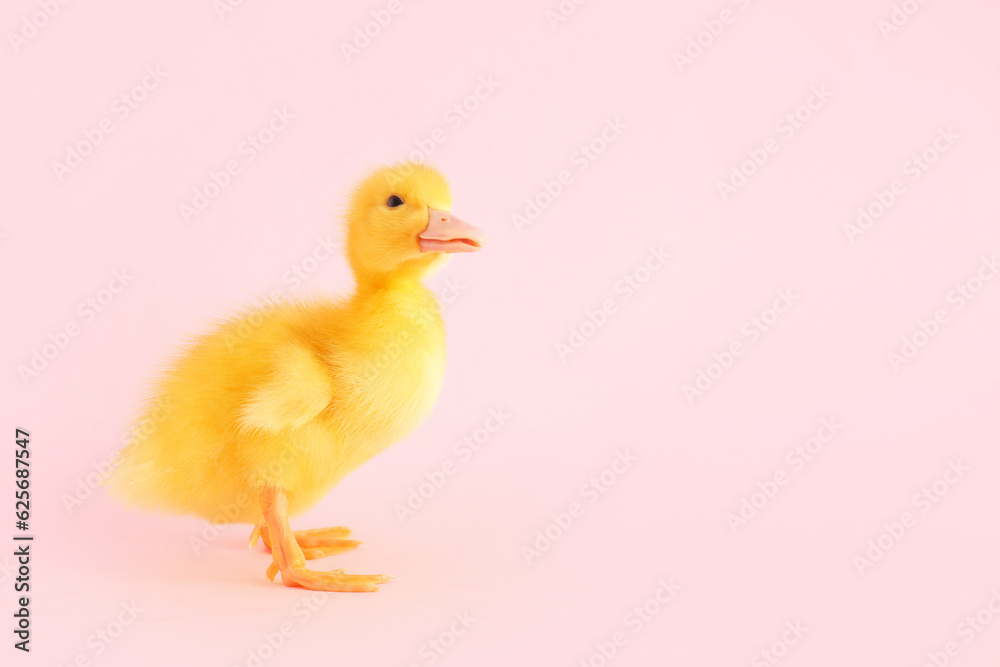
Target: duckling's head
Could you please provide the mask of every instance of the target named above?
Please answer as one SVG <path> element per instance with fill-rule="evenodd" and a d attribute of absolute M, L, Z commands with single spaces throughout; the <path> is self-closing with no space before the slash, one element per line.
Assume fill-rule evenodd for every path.
<path fill-rule="evenodd" d="M 375 170 L 357 186 L 350 203 L 347 216 L 346 245 L 348 258 L 357 279 L 379 282 L 396 277 L 411 277 L 419 279 L 443 264 L 450 253 L 478 251 L 486 241 L 483 231 L 450 214 L 452 200 L 449 186 L 444 177 L 433 168 L 418 162 L 405 162 Z"/>

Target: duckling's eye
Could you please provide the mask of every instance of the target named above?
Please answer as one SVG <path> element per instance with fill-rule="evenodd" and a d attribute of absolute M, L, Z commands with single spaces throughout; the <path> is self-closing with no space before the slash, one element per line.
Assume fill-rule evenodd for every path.
<path fill-rule="evenodd" d="M 395 208 L 404 204 L 404 202 L 399 196 L 395 195 L 391 195 L 386 202 L 386 206 L 390 208 Z"/>

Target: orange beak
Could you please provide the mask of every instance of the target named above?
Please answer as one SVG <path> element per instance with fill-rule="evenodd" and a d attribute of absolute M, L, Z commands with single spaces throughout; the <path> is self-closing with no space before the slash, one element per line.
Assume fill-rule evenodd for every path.
<path fill-rule="evenodd" d="M 442 252 L 446 253 L 473 252 L 480 250 L 486 241 L 486 236 L 483 231 L 472 225 L 449 213 L 428 208 L 428 224 L 425 230 L 418 237 L 421 252 Z"/>

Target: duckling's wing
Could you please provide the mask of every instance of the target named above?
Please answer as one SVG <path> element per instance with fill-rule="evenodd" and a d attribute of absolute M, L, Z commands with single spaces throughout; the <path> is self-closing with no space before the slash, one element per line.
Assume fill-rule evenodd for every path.
<path fill-rule="evenodd" d="M 287 342 L 278 348 L 274 356 L 270 376 L 251 393 L 239 412 L 239 423 L 244 428 L 275 433 L 288 429 L 301 427 L 311 421 L 325 409 L 332 399 L 333 383 L 331 373 L 314 351 L 299 342 Z"/>

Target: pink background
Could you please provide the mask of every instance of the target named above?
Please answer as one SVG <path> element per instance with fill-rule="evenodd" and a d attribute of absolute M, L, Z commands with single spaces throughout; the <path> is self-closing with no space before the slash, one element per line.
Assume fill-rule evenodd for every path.
<path fill-rule="evenodd" d="M 914 665 L 996 665 L 1000 660 L 997 413 L 1000 282 L 973 279 L 1000 250 L 998 6 L 986 0 L 930 1 L 887 37 L 878 26 L 893 15 L 892 2 L 586 2 L 553 29 L 546 16 L 559 2 L 402 1 L 390 23 L 348 62 L 340 47 L 389 3 L 246 2 L 220 17 L 210 0 L 155 4 L 108 0 L 68 3 L 23 45 L 9 42 L 40 9 L 35 0 L 4 3 L 2 238 L 6 362 L 1 401 L 11 449 L 15 426 L 32 433 L 32 654 L 3 646 L 5 664 L 71 665 L 247 664 L 288 665 Z M 451 178 L 457 213 L 491 235 L 485 252 L 455 258 L 432 286 L 457 298 L 447 306 L 450 364 L 436 412 L 417 432 L 348 478 L 295 527 L 349 525 L 364 546 L 318 566 L 397 575 L 375 595 L 330 595 L 305 612 L 311 593 L 266 582 L 267 554 L 246 549 L 247 526 L 211 528 L 193 519 L 132 514 L 87 486 L 120 441 L 146 385 L 185 335 L 202 330 L 209 319 L 269 291 L 342 293 L 351 281 L 340 252 L 339 216 L 348 188 L 367 168 L 409 155 L 420 142 L 435 149 L 428 159 Z M 178 211 L 231 159 L 241 171 L 190 224 Z M 114 130 L 60 182 L 52 167 L 104 119 Z M 402 524 L 394 508 L 450 460 L 457 470 Z M 898 181 L 898 194 L 886 213 L 852 243 L 843 227 Z M 946 321 L 909 362 L 894 370 L 889 357 L 941 309 Z M 510 416 L 467 461 L 452 448 L 499 408 Z M 266 127 L 276 107 L 295 117 L 251 162 L 239 144 Z M 801 470 L 787 456 L 832 418 L 843 427 Z M 774 152 L 725 202 L 717 184 L 766 145 Z M 523 230 L 512 222 L 564 170 L 568 186 Z M 117 102 L 158 66 L 165 77 L 124 117 Z M 613 464 L 618 451 L 636 459 L 600 494 L 585 484 Z M 52 339 L 67 343 L 27 382 L 19 373 Z M 1 548 L 4 618 L 14 611 L 10 548 Z M 746 500 L 763 506 L 737 531 L 726 518 Z M 683 392 L 701 370 L 718 378 L 693 402 Z M 555 539 L 529 563 L 523 552 L 546 528 Z M 559 358 L 573 328 L 591 334 L 578 352 Z M 702 52 L 681 68 L 674 57 L 701 34 Z M 783 289 L 795 300 L 775 321 L 766 310 Z M 640 270 L 655 247 L 671 255 L 658 271 Z M 858 566 L 872 540 L 889 548 L 876 563 Z M 616 118 L 623 129 L 607 146 L 594 139 Z M 647 280 L 629 299 L 617 284 L 632 275 Z M 121 293 L 102 292 L 123 268 L 131 278 Z M 681 587 L 668 602 L 655 600 L 661 581 Z M 297 265 L 315 269 L 297 289 L 289 272 Z M 982 289 L 959 309 L 956 285 Z M 937 159 L 913 181 L 914 155 Z M 790 137 L 782 118 L 797 110 L 803 120 Z M 572 508 L 578 510 L 565 530 L 549 525 Z M 579 148 L 593 141 L 599 157 L 581 162 Z M 319 241 L 329 234 L 337 248 L 326 261 Z M 79 304 L 111 298 L 94 317 Z M 752 341 L 753 317 L 772 322 Z M 723 352 L 737 341 L 743 354 L 730 360 Z M 611 315 L 593 315 L 609 299 Z"/>

